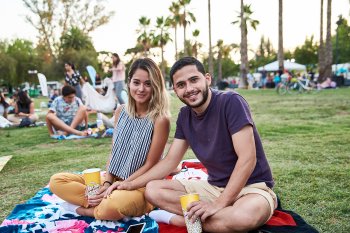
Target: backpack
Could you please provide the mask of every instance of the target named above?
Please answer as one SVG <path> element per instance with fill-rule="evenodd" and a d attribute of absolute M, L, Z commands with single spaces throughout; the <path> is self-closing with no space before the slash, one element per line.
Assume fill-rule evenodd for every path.
<path fill-rule="evenodd" d="M 23 118 L 19 125 L 19 127 L 27 127 L 31 125 L 32 123 L 32 122 L 28 117 L 24 117 L 26 118 Z"/>

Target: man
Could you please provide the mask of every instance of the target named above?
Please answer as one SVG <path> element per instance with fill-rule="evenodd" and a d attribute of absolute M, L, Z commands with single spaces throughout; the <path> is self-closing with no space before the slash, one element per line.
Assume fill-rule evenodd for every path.
<path fill-rule="evenodd" d="M 194 219 L 200 216 L 204 232 L 246 232 L 262 225 L 271 217 L 277 204 L 276 196 L 271 189 L 274 184 L 270 168 L 265 156 L 259 135 L 253 122 L 247 102 L 238 94 L 234 92 L 221 92 L 210 89 L 211 75 L 205 72 L 202 64 L 193 57 L 185 57 L 176 62 L 171 69 L 170 74 L 174 90 L 180 100 L 187 105 L 181 109 L 177 121 L 177 126 L 173 143 L 166 157 L 143 176 L 130 182 L 122 182 L 118 189 L 131 189 L 147 184 L 145 194 L 148 201 L 164 210 L 176 214 L 170 216 L 170 223 L 178 225 L 185 225 L 179 200 L 179 196 L 189 193 L 199 193 L 201 201 L 191 203 L 188 207 L 188 217 Z M 174 170 L 183 157 L 189 146 L 208 171 L 208 181 L 192 180 L 160 180 Z"/>
<path fill-rule="evenodd" d="M 76 97 L 76 91 L 74 87 L 67 85 L 62 88 L 62 96 L 55 98 L 46 116 L 46 121 L 48 129 L 50 136 L 54 135 L 54 129 L 62 131 L 64 135 L 73 134 L 83 136 L 87 135 L 87 132 L 78 130 L 76 129 L 84 120 L 86 128 L 88 122 L 86 108 L 83 104 L 80 98 Z"/>

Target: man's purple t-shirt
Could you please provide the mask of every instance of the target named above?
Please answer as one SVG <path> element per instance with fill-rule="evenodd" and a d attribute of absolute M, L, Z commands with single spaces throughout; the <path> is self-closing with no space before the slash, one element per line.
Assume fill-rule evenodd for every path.
<path fill-rule="evenodd" d="M 232 142 L 232 135 L 238 132 L 246 125 L 251 125 L 253 128 L 256 150 L 257 161 L 254 170 L 248 180 L 247 185 L 252 183 L 265 182 L 268 187 L 272 188 L 274 184 L 271 171 L 265 155 L 259 135 L 252 119 L 248 104 L 242 96 L 235 92 L 221 92 L 212 90 L 212 96 L 209 104 L 204 113 L 199 116 L 188 106 L 181 108 L 177 121 L 177 126 L 174 138 L 186 140 L 197 157 L 207 169 L 209 177 L 208 182 L 213 185 L 220 187 L 226 187 L 235 166 L 238 158 Z"/>

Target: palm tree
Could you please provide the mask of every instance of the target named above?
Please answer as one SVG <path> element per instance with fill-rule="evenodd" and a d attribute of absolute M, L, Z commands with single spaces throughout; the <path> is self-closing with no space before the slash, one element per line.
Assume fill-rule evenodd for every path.
<path fill-rule="evenodd" d="M 186 56 L 188 55 L 186 47 L 186 31 L 187 25 L 191 23 L 192 22 L 196 22 L 196 19 L 194 15 L 189 11 L 188 11 L 186 7 L 190 4 L 191 0 L 179 0 L 180 10 L 180 25 L 183 27 L 184 31 L 184 56 Z"/>
<path fill-rule="evenodd" d="M 228 58 L 233 49 L 239 48 L 238 47 L 238 45 L 234 44 L 224 44 L 223 40 L 221 39 L 220 38 L 217 42 L 216 47 L 217 53 L 217 57 L 218 73 L 217 82 L 220 82 L 222 79 L 222 59 L 224 58 Z"/>
<path fill-rule="evenodd" d="M 197 39 L 200 33 L 201 32 L 197 29 L 192 32 L 192 36 L 194 37 L 194 42 L 192 46 L 192 57 L 193 55 L 196 59 L 198 55 L 198 51 L 199 49 L 202 45 L 203 44 L 199 43 Z"/>
<path fill-rule="evenodd" d="M 247 74 L 249 69 L 248 58 L 248 49 L 247 34 L 248 32 L 247 27 L 247 23 L 249 23 L 251 27 L 255 30 L 257 25 L 258 25 L 260 21 L 252 19 L 251 16 L 253 12 L 250 7 L 252 6 L 250 5 L 244 5 L 243 0 L 241 0 L 241 9 L 239 17 L 239 19 L 231 23 L 234 24 L 240 24 L 241 32 L 241 37 L 240 52 L 241 56 L 240 73 L 240 82 L 239 87 L 242 88 L 246 89 L 248 86 Z"/>
<path fill-rule="evenodd" d="M 324 73 L 325 53 L 324 49 L 323 32 L 323 0 L 321 0 L 320 18 L 320 41 L 318 55 L 318 67 L 319 73 L 318 82 L 322 82 L 323 81 L 323 77 L 325 77 Z"/>
<path fill-rule="evenodd" d="M 150 19 L 144 16 L 142 16 L 139 20 L 139 24 L 140 28 L 136 30 L 139 34 L 140 33 L 137 39 L 138 44 L 142 45 L 143 49 L 143 54 L 146 58 L 148 55 L 149 51 L 151 47 L 151 35 L 149 31 L 150 21 Z"/>
<path fill-rule="evenodd" d="M 165 76 L 165 67 L 166 63 L 164 59 L 164 46 L 170 41 L 171 41 L 170 35 L 168 31 L 169 25 L 170 27 L 169 20 L 167 20 L 162 17 L 157 17 L 156 24 L 156 29 L 157 29 L 153 34 L 153 42 L 154 47 L 160 47 L 161 51 L 161 70 L 164 78 Z"/>
<path fill-rule="evenodd" d="M 332 0 L 327 0 L 327 32 L 326 36 L 325 55 L 325 70 L 323 79 L 326 79 L 327 77 L 331 78 L 332 76 L 332 67 L 333 55 L 332 51 L 331 32 L 331 8 Z"/>
<path fill-rule="evenodd" d="M 212 75 L 214 75 L 213 60 L 212 48 L 211 37 L 211 2 L 212 1 L 208 0 L 208 21 L 209 37 L 209 57 L 208 61 L 209 73 Z"/>
<path fill-rule="evenodd" d="M 279 70 L 283 72 L 284 68 L 284 60 L 283 43 L 283 0 L 279 0 L 279 8 L 278 25 L 278 46 L 278 60 Z"/>
<path fill-rule="evenodd" d="M 170 12 L 172 13 L 172 17 L 168 17 L 167 20 L 169 21 L 168 23 L 174 28 L 175 38 L 175 58 L 177 61 L 178 57 L 178 53 L 177 38 L 177 27 L 180 23 L 180 13 L 179 15 L 180 6 L 178 3 L 174 2 L 172 2 L 172 4 L 169 8 Z"/>

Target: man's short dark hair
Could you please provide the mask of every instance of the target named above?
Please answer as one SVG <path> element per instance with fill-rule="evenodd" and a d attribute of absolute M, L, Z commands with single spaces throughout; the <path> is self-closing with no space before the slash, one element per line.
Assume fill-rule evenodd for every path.
<path fill-rule="evenodd" d="M 76 91 L 74 87 L 69 85 L 65 86 L 62 88 L 62 95 L 65 97 L 72 94 L 76 94 Z"/>
<path fill-rule="evenodd" d="M 173 82 L 173 75 L 179 70 L 188 65 L 194 65 L 196 66 L 198 71 L 201 72 L 204 76 L 206 73 L 203 64 L 195 58 L 193 57 L 184 57 L 175 62 L 170 71 L 170 77 L 172 84 Z"/>

